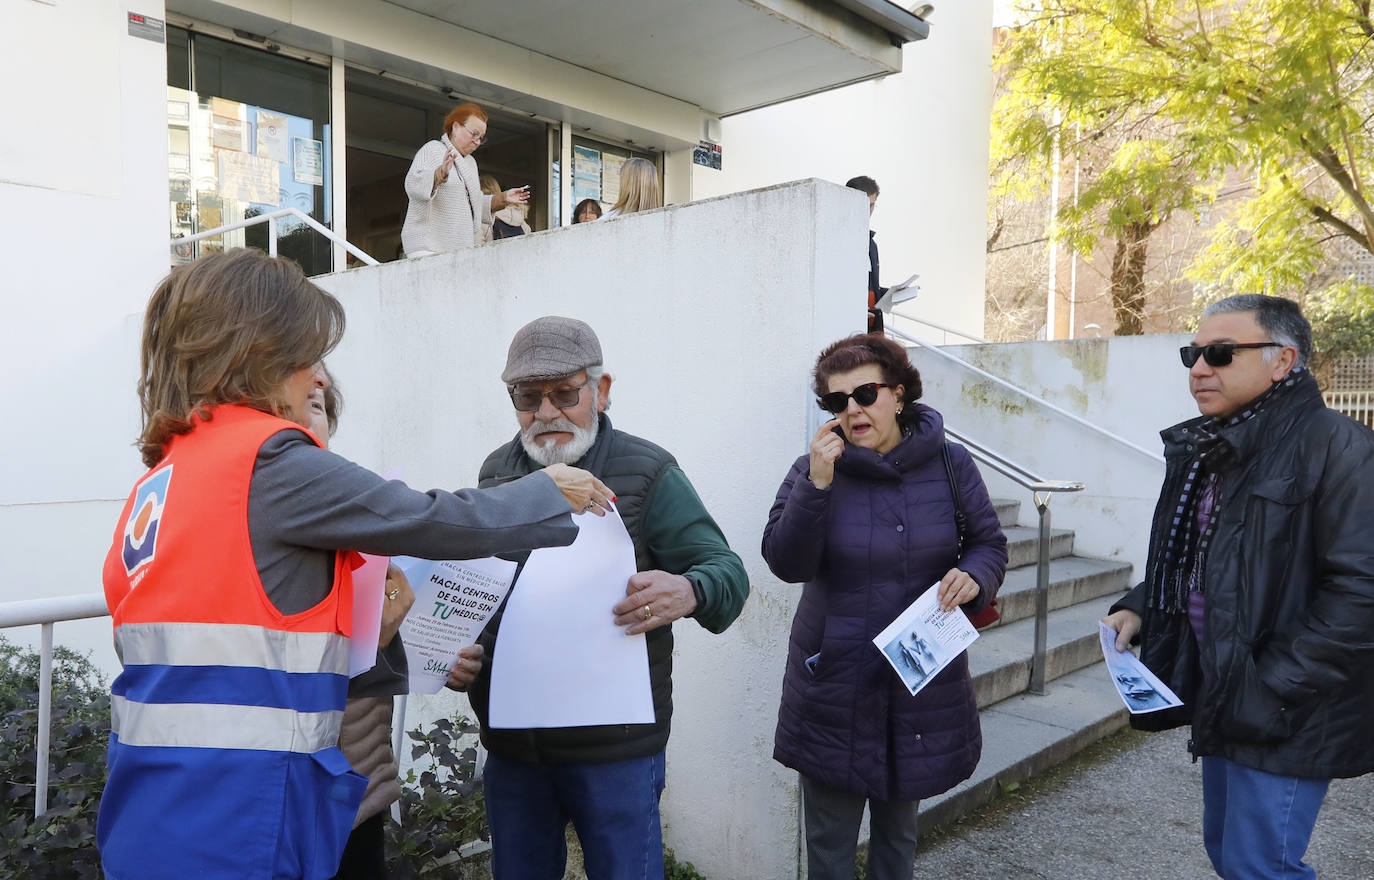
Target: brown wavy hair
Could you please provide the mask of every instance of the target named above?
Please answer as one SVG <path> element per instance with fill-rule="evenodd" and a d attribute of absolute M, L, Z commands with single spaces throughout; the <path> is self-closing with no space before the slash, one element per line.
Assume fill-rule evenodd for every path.
<path fill-rule="evenodd" d="M 831 376 L 853 370 L 867 364 L 876 364 L 880 369 L 885 384 L 894 388 L 899 384 L 904 386 L 902 401 L 906 404 L 914 404 L 923 394 L 920 372 L 911 363 L 905 349 L 898 343 L 880 333 L 852 335 L 832 343 L 821 352 L 813 372 L 813 389 L 819 398 L 829 391 L 828 383 Z M 898 417 L 899 421 L 915 419 L 915 407 L 907 405 Z"/>
<path fill-rule="evenodd" d="M 151 296 L 145 315 L 138 389 L 144 426 L 136 445 L 149 468 L 161 459 L 172 436 L 190 432 L 196 418 L 208 418 L 210 407 L 226 403 L 239 404 L 278 415 L 284 410 L 283 385 L 294 372 L 313 366 L 338 344 L 345 329 L 345 314 L 341 303 L 309 281 L 295 262 L 248 249 L 235 249 L 174 268 L 163 280 Z"/>

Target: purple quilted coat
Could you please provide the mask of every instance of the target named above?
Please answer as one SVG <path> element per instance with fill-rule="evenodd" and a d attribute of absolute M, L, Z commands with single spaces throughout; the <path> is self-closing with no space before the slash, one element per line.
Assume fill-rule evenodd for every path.
<path fill-rule="evenodd" d="M 965 654 L 960 656 L 913 698 L 872 641 L 906 606 L 956 564 L 956 531 L 953 502 L 942 457 L 943 419 L 937 411 L 917 403 L 908 434 L 886 455 L 847 443 L 828 490 L 819 490 L 808 480 L 809 457 L 799 458 L 781 485 L 764 531 L 762 553 L 773 573 L 786 582 L 805 582 L 791 631 L 775 745 L 774 759 L 824 785 L 881 800 L 917 800 L 946 791 L 971 775 L 981 755 L 981 732 Z M 963 607 L 971 614 L 983 609 L 997 593 L 1007 565 L 1006 541 L 983 481 L 966 449 L 952 444 L 951 457 L 968 519 L 964 555 L 957 565 L 979 582 L 981 594 Z M 813 673 L 803 661 L 819 653 Z"/>

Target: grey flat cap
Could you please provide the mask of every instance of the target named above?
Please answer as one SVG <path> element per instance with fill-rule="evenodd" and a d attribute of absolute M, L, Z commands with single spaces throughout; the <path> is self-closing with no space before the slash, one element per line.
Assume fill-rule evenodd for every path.
<path fill-rule="evenodd" d="M 509 386 L 521 381 L 554 379 L 575 374 L 590 366 L 602 365 L 603 361 L 602 351 L 596 334 L 588 324 L 577 319 L 559 316 L 545 316 L 533 320 L 517 331 L 509 347 L 507 364 L 500 378 Z"/>

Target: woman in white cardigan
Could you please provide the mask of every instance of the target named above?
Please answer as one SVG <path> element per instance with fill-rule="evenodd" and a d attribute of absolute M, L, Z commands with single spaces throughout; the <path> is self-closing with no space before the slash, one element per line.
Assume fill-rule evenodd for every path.
<path fill-rule="evenodd" d="M 471 155 L 486 139 L 487 115 L 479 106 L 467 103 L 454 108 L 444 119 L 445 133 L 424 145 L 417 153 L 405 178 L 405 186 L 409 204 L 402 231 L 402 245 L 407 258 L 471 247 L 481 243 L 483 219 L 490 224 L 492 213 L 513 204 L 525 204 L 529 197 L 527 189 L 512 189 L 492 195 L 482 194 L 477 165 Z"/>

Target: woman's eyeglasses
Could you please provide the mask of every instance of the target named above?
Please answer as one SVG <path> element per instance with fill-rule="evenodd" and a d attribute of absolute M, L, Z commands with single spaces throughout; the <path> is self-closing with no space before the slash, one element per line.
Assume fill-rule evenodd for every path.
<path fill-rule="evenodd" d="M 844 411 L 848 405 L 848 400 L 852 397 L 856 403 L 862 407 L 870 406 L 876 401 L 879 388 L 891 387 L 886 384 L 874 382 L 859 385 L 850 392 L 836 391 L 821 395 L 817 400 L 820 407 L 831 414 L 838 414 Z"/>
<path fill-rule="evenodd" d="M 1211 367 L 1222 367 L 1232 363 L 1235 350 L 1241 349 L 1254 349 L 1272 347 L 1283 347 L 1283 343 L 1270 342 L 1238 343 L 1214 343 L 1202 346 L 1194 345 L 1182 346 L 1179 351 L 1182 362 L 1185 367 L 1192 368 L 1200 357 Z"/>
<path fill-rule="evenodd" d="M 509 393 L 514 407 L 519 412 L 536 412 L 541 407 L 543 399 L 547 397 L 557 409 L 563 410 L 576 406 L 579 402 L 581 390 L 589 383 L 585 381 L 578 386 L 569 388 L 559 388 L 548 391 L 517 387 L 511 389 Z"/>
<path fill-rule="evenodd" d="M 479 145 L 485 142 L 486 138 L 485 134 L 476 132 L 464 124 L 462 127 L 469 135 L 475 143 Z"/>

